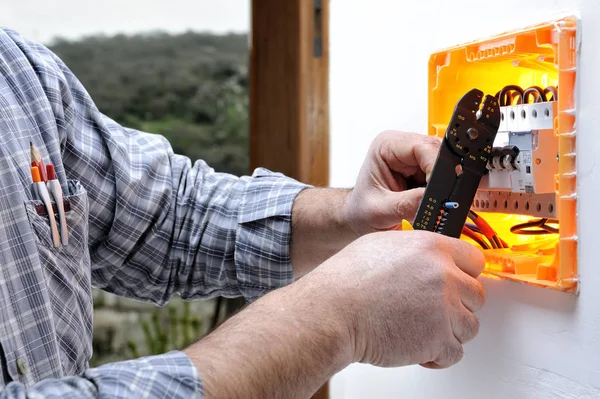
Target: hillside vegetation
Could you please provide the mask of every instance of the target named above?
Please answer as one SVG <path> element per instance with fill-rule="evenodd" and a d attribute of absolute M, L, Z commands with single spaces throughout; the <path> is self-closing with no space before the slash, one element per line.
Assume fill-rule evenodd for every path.
<path fill-rule="evenodd" d="M 88 37 L 78 41 L 56 40 L 50 47 L 79 78 L 103 113 L 126 126 L 166 136 L 177 153 L 189 156 L 192 160 L 203 159 L 218 171 L 239 175 L 248 173 L 248 76 L 247 69 L 248 47 L 248 36 L 244 34 L 217 35 L 189 32 L 178 36 L 159 32 L 132 36 Z"/>

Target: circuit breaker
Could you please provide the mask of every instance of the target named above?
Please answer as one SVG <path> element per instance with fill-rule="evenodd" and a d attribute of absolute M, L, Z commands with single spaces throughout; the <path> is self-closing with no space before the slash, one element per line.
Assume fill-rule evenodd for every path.
<path fill-rule="evenodd" d="M 468 218 L 457 234 L 481 248 L 487 260 L 485 275 L 573 293 L 578 293 L 577 251 L 576 130 L 577 107 L 576 100 L 576 77 L 578 69 L 579 24 L 576 16 L 565 16 L 551 21 L 452 47 L 432 54 L 429 61 L 428 116 L 429 134 L 444 137 L 451 131 L 456 104 L 473 89 L 491 95 L 500 112 L 500 120 L 485 169 L 469 209 L 462 212 Z"/>
<path fill-rule="evenodd" d="M 501 121 L 488 166 L 488 173 L 482 180 L 473 205 L 476 210 L 484 211 L 524 213 L 528 215 L 550 218 L 556 218 L 555 177 L 558 173 L 558 164 L 559 160 L 558 141 L 554 131 L 554 120 L 557 110 L 557 104 L 553 96 L 557 92 L 555 88 L 547 90 L 553 93 L 546 99 L 534 103 L 500 106 Z M 534 90 L 543 94 L 543 89 L 538 87 Z M 516 87 L 517 96 L 522 96 Z"/>

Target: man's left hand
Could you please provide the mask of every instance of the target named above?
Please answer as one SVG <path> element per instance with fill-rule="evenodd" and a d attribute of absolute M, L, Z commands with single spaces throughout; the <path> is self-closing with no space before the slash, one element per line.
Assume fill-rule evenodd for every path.
<path fill-rule="evenodd" d="M 438 137 L 394 131 L 384 131 L 373 141 L 359 174 L 356 186 L 347 197 L 343 211 L 344 217 L 357 235 L 362 235 L 371 232 L 398 229 L 403 219 L 412 221 L 424 192 L 424 187 L 435 164 L 441 141 Z"/>
<path fill-rule="evenodd" d="M 384 131 L 373 142 L 359 174 L 356 186 L 351 190 L 313 188 L 305 190 L 297 196 L 293 210 L 293 236 L 291 250 L 292 261 L 295 277 L 299 278 L 359 237 L 372 232 L 399 229 L 403 219 L 412 221 L 424 192 L 424 186 L 432 170 L 436 160 L 441 141 L 436 137 L 419 134 L 393 131 Z"/>

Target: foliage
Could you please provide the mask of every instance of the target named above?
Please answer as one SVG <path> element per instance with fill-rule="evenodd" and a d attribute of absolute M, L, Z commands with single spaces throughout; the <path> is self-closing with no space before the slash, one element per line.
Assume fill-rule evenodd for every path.
<path fill-rule="evenodd" d="M 153 310 L 150 321 L 142 321 L 142 327 L 146 343 L 146 353 L 150 355 L 155 355 L 165 353 L 172 349 L 180 349 L 192 343 L 201 335 L 202 321 L 197 317 L 190 315 L 190 302 L 184 302 L 182 314 L 180 317 L 176 307 L 168 307 L 168 321 L 161 320 L 158 309 Z M 127 346 L 133 358 L 141 357 L 137 342 L 129 339 Z"/>
<path fill-rule="evenodd" d="M 80 80 L 103 113 L 125 126 L 163 135 L 171 142 L 175 152 L 189 157 L 193 160 L 202 159 L 218 171 L 240 175 L 249 173 L 248 136 L 248 37 L 244 34 L 217 35 L 191 32 L 175 35 L 158 32 L 131 36 L 120 35 L 111 37 L 97 36 L 88 37 L 78 41 L 59 39 L 49 46 L 66 64 Z"/>

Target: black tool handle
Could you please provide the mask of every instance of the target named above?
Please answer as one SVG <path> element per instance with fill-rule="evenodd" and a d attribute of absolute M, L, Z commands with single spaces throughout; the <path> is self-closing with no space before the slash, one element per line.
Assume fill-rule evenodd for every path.
<path fill-rule="evenodd" d="M 460 237 L 467 216 L 490 157 L 494 140 L 500 124 L 500 111 L 497 99 L 491 96 L 483 96 L 483 92 L 477 89 L 473 89 L 462 97 L 456 106 L 443 139 L 432 173 L 413 223 L 413 228 L 435 232 L 456 238 Z"/>

